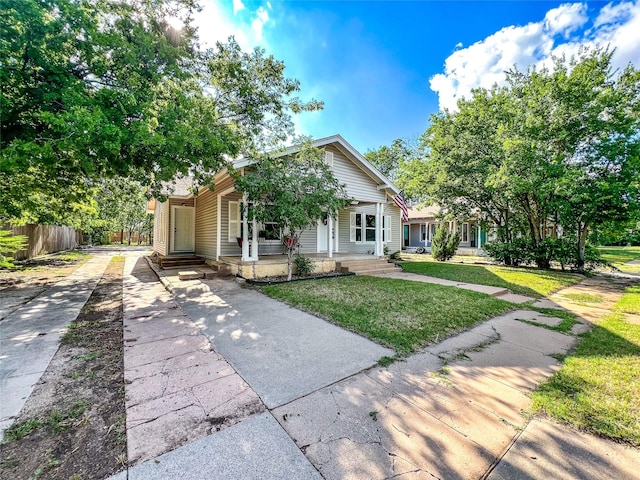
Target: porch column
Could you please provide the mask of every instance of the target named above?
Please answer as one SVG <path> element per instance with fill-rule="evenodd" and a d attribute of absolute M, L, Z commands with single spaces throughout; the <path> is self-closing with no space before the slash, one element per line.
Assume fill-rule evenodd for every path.
<path fill-rule="evenodd" d="M 331 215 L 327 215 L 328 237 L 328 243 L 327 241 L 328 249 L 328 257 L 331 258 L 333 257 L 333 219 Z"/>
<path fill-rule="evenodd" d="M 258 238 L 259 236 L 257 219 L 256 221 L 255 217 L 252 221 L 252 225 L 251 248 L 251 259 L 257 261 L 258 259 Z"/>
<path fill-rule="evenodd" d="M 375 256 L 382 256 L 383 254 L 382 226 L 382 219 L 383 203 L 376 203 L 376 208 L 375 239 Z"/>
<path fill-rule="evenodd" d="M 242 241 L 242 254 L 241 258 L 243 262 L 251 260 L 250 259 L 248 229 L 247 214 L 246 210 L 247 204 L 247 198 L 246 194 L 243 194 L 243 202 L 241 210 L 241 219 Z"/>

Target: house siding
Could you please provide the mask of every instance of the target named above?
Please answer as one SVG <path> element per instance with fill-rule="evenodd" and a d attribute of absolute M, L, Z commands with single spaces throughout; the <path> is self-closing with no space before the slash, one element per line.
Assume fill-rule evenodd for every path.
<path fill-rule="evenodd" d="M 240 202 L 242 198 L 240 193 L 235 191 L 221 198 L 221 237 L 220 254 L 223 256 L 238 256 L 242 254 L 241 248 L 238 244 L 236 240 L 230 242 L 228 237 L 229 235 L 229 201 L 235 201 Z M 222 187 L 220 191 L 224 190 Z"/>
<path fill-rule="evenodd" d="M 216 255 L 217 215 L 217 195 L 207 188 L 200 193 L 196 200 L 195 223 L 195 253 L 200 256 L 210 259 L 215 259 Z"/>
<path fill-rule="evenodd" d="M 330 146 L 325 149 L 334 154 L 332 170 L 339 182 L 346 185 L 347 196 L 362 202 L 386 202 L 386 196 L 385 192 L 381 190 L 377 190 L 378 183 L 368 176 L 364 171 L 345 156 L 342 152 L 335 148 Z"/>
<path fill-rule="evenodd" d="M 156 219 L 153 244 L 153 250 L 161 255 L 166 255 L 168 250 L 167 246 L 169 230 L 168 227 L 168 202 L 157 202 L 154 211 L 154 218 Z"/>

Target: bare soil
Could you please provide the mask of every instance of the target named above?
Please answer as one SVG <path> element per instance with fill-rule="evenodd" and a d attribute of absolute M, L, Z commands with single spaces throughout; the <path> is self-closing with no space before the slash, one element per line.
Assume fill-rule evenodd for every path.
<path fill-rule="evenodd" d="M 18 420 L 5 434 L 5 441 L 0 447 L 0 479 L 62 479 L 67 480 L 104 479 L 126 467 L 126 447 L 122 326 L 122 285 L 123 257 L 114 257 L 78 318 L 71 325 L 52 361 L 27 401 Z"/>
<path fill-rule="evenodd" d="M 91 256 L 70 258 L 64 255 L 49 255 L 42 257 L 38 257 L 28 260 L 16 262 L 17 270 L 0 270 L 0 291 L 7 289 L 18 289 L 28 287 L 40 287 L 45 288 L 69 275 L 86 261 Z"/>

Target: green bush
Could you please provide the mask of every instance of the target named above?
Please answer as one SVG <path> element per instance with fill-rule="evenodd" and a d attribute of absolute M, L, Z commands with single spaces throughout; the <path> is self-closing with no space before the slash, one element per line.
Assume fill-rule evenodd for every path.
<path fill-rule="evenodd" d="M 12 255 L 16 252 L 23 249 L 27 246 L 27 237 L 23 235 L 16 235 L 14 236 L 10 230 L 0 230 L 0 268 L 10 268 L 14 267 Z"/>
<path fill-rule="evenodd" d="M 518 238 L 510 242 L 495 241 L 486 244 L 483 248 L 494 261 L 512 266 L 535 264 L 543 268 L 549 268 L 552 262 L 558 262 L 563 270 L 569 269 L 574 271 L 580 270 L 577 241 L 575 237 L 568 236 L 561 238 L 548 238 L 544 240 L 536 247 L 529 238 Z M 585 253 L 585 264 L 583 269 L 589 271 L 609 264 L 601 258 L 600 253 L 594 246 L 587 243 Z"/>
<path fill-rule="evenodd" d="M 296 271 L 298 275 L 304 275 L 312 273 L 315 269 L 315 264 L 310 258 L 298 255 L 294 260 Z"/>
<path fill-rule="evenodd" d="M 454 256 L 460 243 L 460 237 L 457 231 L 452 233 L 444 223 L 437 228 L 431 246 L 431 253 L 434 259 L 440 261 L 444 261 L 448 260 Z"/>

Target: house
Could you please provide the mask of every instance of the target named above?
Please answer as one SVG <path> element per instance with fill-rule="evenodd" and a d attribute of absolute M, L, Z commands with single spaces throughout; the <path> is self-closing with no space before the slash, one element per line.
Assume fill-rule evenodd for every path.
<path fill-rule="evenodd" d="M 412 206 L 408 207 L 408 219 L 403 225 L 403 250 L 429 251 L 437 228 L 441 221 L 441 208 L 437 205 L 432 205 L 422 208 Z M 457 254 L 462 255 L 482 255 L 481 247 L 488 242 L 488 233 L 481 226 L 477 219 L 470 219 L 464 222 L 446 221 L 451 229 L 457 229 L 461 239 Z"/>
<path fill-rule="evenodd" d="M 235 189 L 233 179 L 225 169 L 215 173 L 213 190 L 203 187 L 195 195 L 189 191 L 189 182 L 183 179 L 175 182 L 173 191 L 165 202 L 153 201 L 148 206 L 154 213 L 154 251 L 160 258 L 190 254 L 202 257 L 208 265 L 248 278 L 285 274 L 287 266 L 279 226 L 268 222 L 259 225 L 255 221 L 249 222 L 242 212 L 243 194 Z M 329 217 L 321 220 L 317 225 L 303 232 L 297 248 L 299 253 L 311 257 L 316 264 L 316 271 L 331 271 L 341 267 L 340 262 L 353 261 L 363 262 L 384 259 L 384 251 L 394 252 L 401 249 L 402 220 L 400 210 L 392 200 L 400 191 L 339 134 L 314 141 L 314 146 L 324 150 L 325 162 L 330 165 L 337 179 L 345 185 L 350 204 L 334 218 Z M 249 170 L 254 161 L 244 158 L 234 162 L 234 168 Z M 291 147 L 279 155 L 296 154 L 296 147 Z"/>

